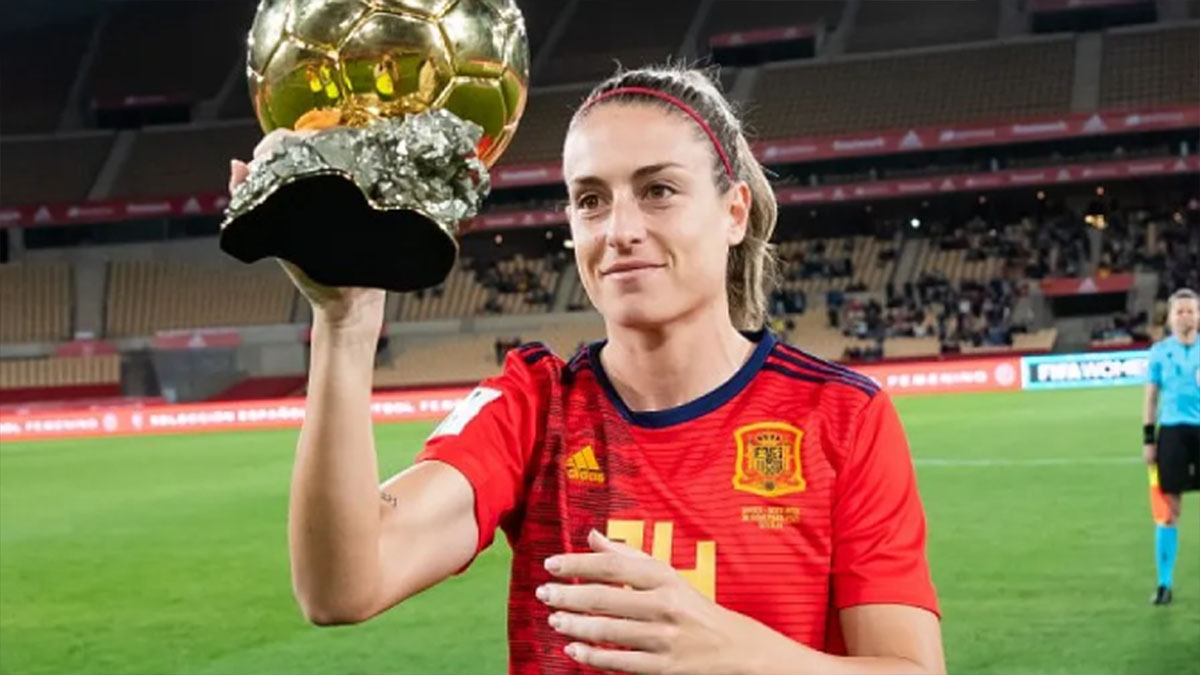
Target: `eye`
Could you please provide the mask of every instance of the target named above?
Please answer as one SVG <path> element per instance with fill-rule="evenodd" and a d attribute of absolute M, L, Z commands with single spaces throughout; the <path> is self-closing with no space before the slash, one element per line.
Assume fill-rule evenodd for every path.
<path fill-rule="evenodd" d="M 598 208 L 600 205 L 599 197 L 593 193 L 585 193 L 576 197 L 575 204 L 576 208 L 583 210 L 592 210 Z"/>
<path fill-rule="evenodd" d="M 676 190 L 667 184 L 661 183 L 655 183 L 648 186 L 645 191 L 645 197 L 654 200 L 659 200 L 666 199 L 676 194 Z"/>

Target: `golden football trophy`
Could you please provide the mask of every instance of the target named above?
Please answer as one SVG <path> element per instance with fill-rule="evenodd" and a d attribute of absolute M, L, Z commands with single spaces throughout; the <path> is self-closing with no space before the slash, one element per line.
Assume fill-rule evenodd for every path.
<path fill-rule="evenodd" d="M 439 285 L 452 269 L 458 248 L 456 237 L 460 224 L 474 216 L 490 187 L 487 171 L 510 143 L 527 100 L 529 56 L 523 19 L 513 0 L 261 0 L 248 40 L 248 78 L 255 113 L 265 133 L 280 128 L 322 130 L 306 138 L 286 138 L 270 155 L 253 160 L 249 178 L 235 189 L 221 229 L 221 248 L 246 263 L 273 256 L 293 263 L 316 282 L 334 286 L 370 286 L 401 292 Z"/>

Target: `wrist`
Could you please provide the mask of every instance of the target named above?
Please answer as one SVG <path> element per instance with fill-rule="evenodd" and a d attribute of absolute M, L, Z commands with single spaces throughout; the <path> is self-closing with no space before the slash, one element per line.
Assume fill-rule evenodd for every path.
<path fill-rule="evenodd" d="M 1156 443 L 1156 425 L 1152 423 L 1143 425 L 1143 445 L 1152 445 Z"/>
<path fill-rule="evenodd" d="M 327 341 L 334 345 L 369 345 L 373 350 L 380 336 L 382 324 L 382 313 L 366 312 L 354 309 L 347 311 L 335 311 L 313 308 L 312 339 L 314 343 L 318 341 Z"/>

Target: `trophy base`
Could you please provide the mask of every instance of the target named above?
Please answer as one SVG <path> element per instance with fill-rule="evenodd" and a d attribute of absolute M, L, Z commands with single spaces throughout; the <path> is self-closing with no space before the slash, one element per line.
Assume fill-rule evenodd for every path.
<path fill-rule="evenodd" d="M 318 175 L 302 178 L 282 186 L 258 206 L 227 223 L 220 233 L 220 248 L 243 262 L 255 262 L 267 257 L 277 257 L 296 265 L 315 282 L 329 286 L 373 287 L 398 292 L 421 290 L 441 284 L 452 270 L 457 254 L 457 242 L 432 219 L 413 210 L 378 210 L 369 204 L 359 188 L 350 180 L 339 175 Z"/>

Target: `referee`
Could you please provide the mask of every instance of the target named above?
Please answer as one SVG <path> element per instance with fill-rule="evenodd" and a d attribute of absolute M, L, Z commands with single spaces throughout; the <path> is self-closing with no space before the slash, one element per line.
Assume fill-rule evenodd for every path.
<path fill-rule="evenodd" d="M 1200 346 L 1197 339 L 1197 325 L 1200 314 L 1200 299 L 1195 291 L 1181 288 L 1170 296 L 1168 307 L 1168 324 L 1171 334 L 1150 349 L 1149 370 L 1143 413 L 1144 429 L 1144 457 L 1147 464 L 1156 469 L 1159 486 L 1168 508 L 1156 525 L 1155 547 L 1158 581 L 1152 604 L 1167 605 L 1172 601 L 1173 572 L 1178 544 L 1177 522 L 1181 512 L 1181 496 L 1183 492 L 1200 490 Z"/>

